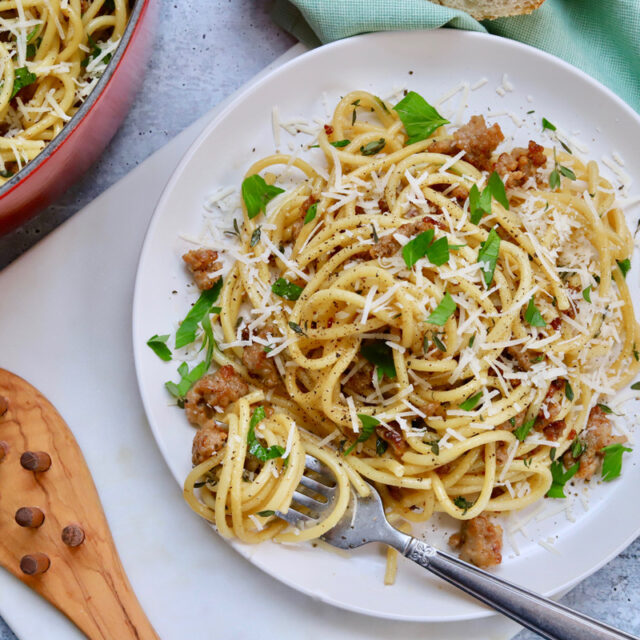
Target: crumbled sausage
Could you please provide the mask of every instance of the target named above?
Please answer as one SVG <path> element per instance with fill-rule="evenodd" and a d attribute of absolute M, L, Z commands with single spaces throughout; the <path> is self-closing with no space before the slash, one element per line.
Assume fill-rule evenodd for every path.
<path fill-rule="evenodd" d="M 543 430 L 544 435 L 547 440 L 557 441 L 564 430 L 566 425 L 565 420 L 557 420 L 551 422 L 544 427 Z"/>
<path fill-rule="evenodd" d="M 400 249 L 400 243 L 390 234 L 379 239 L 379 242 L 375 244 L 369 251 L 370 256 L 374 259 L 382 257 L 389 257 L 395 254 Z M 427 216 L 415 221 L 398 227 L 397 232 L 407 237 L 412 237 L 433 227 Z"/>
<path fill-rule="evenodd" d="M 460 532 L 451 536 L 448 543 L 453 547 L 460 550 L 459 558 L 484 569 L 501 564 L 502 558 L 502 537 L 503 531 L 501 526 L 493 523 L 487 516 L 480 515 L 475 518 L 462 522 Z"/>
<path fill-rule="evenodd" d="M 344 386 L 345 390 L 355 393 L 361 396 L 367 396 L 374 391 L 372 378 L 374 369 L 373 365 L 368 363 L 351 376 Z"/>
<path fill-rule="evenodd" d="M 217 262 L 218 253 L 210 249 L 196 249 L 185 253 L 182 257 L 184 261 L 193 275 L 196 284 L 200 290 L 207 290 L 212 288 L 220 278 L 220 274 L 214 277 L 209 277 L 209 272 L 218 271 L 221 267 L 221 263 Z"/>
<path fill-rule="evenodd" d="M 596 406 L 591 411 L 588 419 L 586 428 L 581 435 L 580 439 L 586 448 L 579 458 L 580 466 L 575 477 L 589 479 L 597 472 L 604 454 L 600 451 L 604 447 L 613 444 L 626 442 L 626 436 L 615 436 L 611 434 L 612 425 L 611 421 L 600 407 Z M 568 468 L 574 465 L 576 461 L 569 449 L 563 456 L 564 465 Z"/>
<path fill-rule="evenodd" d="M 211 424 L 199 429 L 195 434 L 192 447 L 192 462 L 194 466 L 200 464 L 210 458 L 221 449 L 227 439 L 227 432 L 215 424 Z"/>
<path fill-rule="evenodd" d="M 3 416 L 7 411 L 9 406 L 9 402 L 7 398 L 5 396 L 1 395 L 0 396 L 0 416 Z"/>
<path fill-rule="evenodd" d="M 387 203 L 386 199 L 382 198 L 378 200 L 378 206 L 380 210 L 381 214 L 389 211 L 389 207 Z"/>
<path fill-rule="evenodd" d="M 530 371 L 532 363 L 530 358 L 528 354 L 524 350 L 520 344 L 515 346 L 511 346 L 506 348 L 507 354 L 516 361 L 521 371 Z"/>
<path fill-rule="evenodd" d="M 248 392 L 248 386 L 231 365 L 225 365 L 213 374 L 205 375 L 196 382 L 186 395 L 184 405 L 187 418 L 191 424 L 202 426 L 209 425 L 215 412 L 215 407 L 223 409 L 243 396 Z"/>
<path fill-rule="evenodd" d="M 245 347 L 243 351 L 242 361 L 251 375 L 260 379 L 261 383 L 267 387 L 272 388 L 278 385 L 280 378 L 273 358 L 269 358 L 267 353 L 263 345 L 256 343 Z M 259 337 L 265 339 L 270 335 L 279 335 L 279 330 L 271 325 L 267 325 L 258 334 Z"/>
<path fill-rule="evenodd" d="M 481 170 L 490 171 L 492 167 L 491 162 L 491 154 L 504 139 L 504 136 L 499 125 L 495 122 L 491 127 L 487 127 L 484 117 L 480 115 L 471 117 L 468 123 L 459 128 L 453 135 L 453 139 L 434 141 L 429 148 L 430 152 L 455 155 L 461 151 L 465 151 L 464 160 Z"/>
<path fill-rule="evenodd" d="M 538 421 L 544 422 L 545 424 L 553 421 L 558 415 L 560 411 L 561 401 L 560 397 L 565 387 L 566 381 L 562 378 L 557 378 L 551 382 L 550 386 L 544 399 L 537 417 Z"/>
<path fill-rule="evenodd" d="M 405 452 L 407 446 L 400 430 L 393 427 L 387 427 L 384 425 L 378 425 L 376 428 L 376 432 L 378 436 L 391 445 L 394 451 L 398 456 Z"/>
<path fill-rule="evenodd" d="M 536 174 L 537 168 L 546 165 L 547 158 L 544 152 L 544 147 L 531 140 L 530 139 L 527 149 L 521 148 L 515 148 L 509 153 L 502 153 L 499 157 L 494 167 L 501 177 L 508 175 L 505 184 L 505 188 L 517 187 L 523 185 L 528 179 Z"/>

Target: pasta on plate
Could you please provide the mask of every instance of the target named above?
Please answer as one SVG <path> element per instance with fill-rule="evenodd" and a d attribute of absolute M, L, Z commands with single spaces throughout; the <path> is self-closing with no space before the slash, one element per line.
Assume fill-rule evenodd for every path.
<path fill-rule="evenodd" d="M 27 163 L 37 156 L 71 118 L 96 85 L 118 45 L 126 27 L 129 15 L 129 0 L 0 0 L 0 186 L 9 179 Z"/>
<path fill-rule="evenodd" d="M 275 153 L 251 165 L 242 184 L 244 218 L 225 247 L 206 242 L 182 256 L 202 293 L 178 330 L 175 347 L 201 343 L 205 360 L 192 368 L 181 364 L 181 382 L 166 385 L 195 427 L 192 470 L 185 482 L 185 497 L 194 510 L 215 524 L 221 535 L 252 543 L 268 540 L 295 542 L 316 539 L 344 514 L 352 490 L 366 495 L 369 481 L 381 492 L 390 520 L 400 526 L 427 520 L 441 511 L 463 523 L 451 540 L 465 559 L 485 568 L 501 562 L 501 527 L 488 516 L 522 508 L 544 497 L 564 498 L 563 486 L 574 476 L 588 478 L 601 469 L 605 481 L 620 474 L 625 438 L 613 435 L 606 399 L 631 382 L 638 371 L 640 335 L 626 281 L 633 241 L 610 184 L 600 175 L 595 162 L 583 163 L 567 149 L 546 149 L 536 144 L 497 153 L 504 136 L 497 123 L 489 128 L 481 115 L 455 131 L 421 96 L 411 91 L 394 107 L 367 92 L 355 91 L 343 97 L 317 140 L 325 162 L 310 163 L 298 157 Z M 329 516 L 307 528 L 292 528 L 273 514 L 289 509 L 308 452 L 332 470 L 341 491 Z M 165 355 L 167 335 L 149 341 L 159 355 Z"/>

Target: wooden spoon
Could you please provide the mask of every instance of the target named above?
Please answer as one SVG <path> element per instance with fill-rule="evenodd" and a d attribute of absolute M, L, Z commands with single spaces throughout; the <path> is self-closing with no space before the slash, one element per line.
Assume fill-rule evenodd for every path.
<path fill-rule="evenodd" d="M 58 412 L 40 392 L 20 377 L 0 368 L 0 564 L 59 609 L 92 640 L 145 640 L 158 638 L 137 600 L 120 561 L 91 475 L 76 440 Z"/>

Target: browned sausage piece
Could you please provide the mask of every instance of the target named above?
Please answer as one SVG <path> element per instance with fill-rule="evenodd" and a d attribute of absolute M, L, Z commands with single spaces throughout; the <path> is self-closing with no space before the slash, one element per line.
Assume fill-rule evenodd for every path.
<path fill-rule="evenodd" d="M 495 164 L 494 169 L 503 177 L 509 174 L 505 184 L 507 188 L 522 186 L 528 179 L 536 174 L 537 167 L 546 166 L 547 158 L 544 152 L 544 147 L 530 139 L 527 149 L 521 148 L 515 148 L 509 153 L 502 153 Z"/>
<path fill-rule="evenodd" d="M 502 558 L 502 539 L 503 531 L 501 526 L 493 523 L 486 515 L 480 515 L 475 518 L 462 522 L 460 532 L 450 536 L 449 544 L 453 547 L 460 550 L 459 558 L 484 569 L 501 564 Z"/>
<path fill-rule="evenodd" d="M 201 428 L 197 432 L 194 437 L 192 449 L 192 462 L 194 466 L 202 463 L 211 457 L 220 450 L 227 440 L 227 432 L 215 424 L 211 424 Z"/>
<path fill-rule="evenodd" d="M 623 443 L 627 440 L 625 436 L 615 436 L 611 434 L 612 425 L 611 421 L 600 407 L 596 406 L 591 410 L 585 430 L 580 434 L 579 438 L 586 448 L 579 458 L 580 466 L 576 477 L 589 480 L 597 471 L 603 458 L 602 448 L 612 444 Z M 576 461 L 569 450 L 563 455 L 563 462 L 567 468 L 571 467 Z"/>
<path fill-rule="evenodd" d="M 221 267 L 221 263 L 217 262 L 218 253 L 210 249 L 196 249 L 185 253 L 182 257 L 184 261 L 193 275 L 194 280 L 200 290 L 207 290 L 212 288 L 220 278 L 220 276 L 210 277 L 209 273 L 213 271 L 218 271 Z"/>
<path fill-rule="evenodd" d="M 214 407 L 225 408 L 230 404 L 246 394 L 249 388 L 246 383 L 231 365 L 225 365 L 213 374 L 206 375 L 196 382 L 187 394 L 185 400 L 185 412 L 190 423 L 200 426 L 208 424 L 212 418 L 215 411 Z"/>

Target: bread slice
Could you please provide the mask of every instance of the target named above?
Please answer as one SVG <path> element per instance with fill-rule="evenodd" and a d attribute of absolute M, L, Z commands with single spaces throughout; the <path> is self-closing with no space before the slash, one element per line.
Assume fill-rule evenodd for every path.
<path fill-rule="evenodd" d="M 464 11 L 468 13 L 477 20 L 492 19 L 508 16 L 527 14 L 538 8 L 545 0 L 432 0 L 434 3 Z"/>

